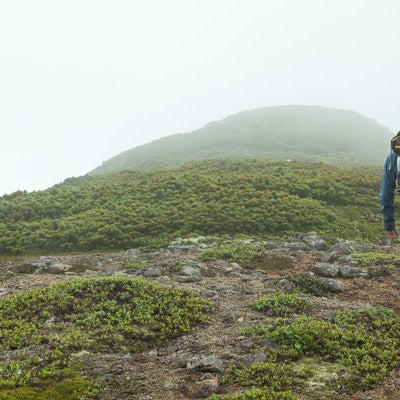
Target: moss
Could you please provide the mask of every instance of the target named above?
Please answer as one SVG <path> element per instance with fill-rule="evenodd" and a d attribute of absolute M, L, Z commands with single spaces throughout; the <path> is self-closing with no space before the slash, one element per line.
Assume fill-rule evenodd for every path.
<path fill-rule="evenodd" d="M 96 384 L 89 380 L 85 380 L 77 373 L 69 369 L 61 370 L 58 377 L 56 380 L 50 379 L 41 380 L 40 385 L 28 385 L 0 391 L 0 400 L 80 400 L 84 399 L 86 400 L 95 399 L 98 393 L 98 388 Z"/>

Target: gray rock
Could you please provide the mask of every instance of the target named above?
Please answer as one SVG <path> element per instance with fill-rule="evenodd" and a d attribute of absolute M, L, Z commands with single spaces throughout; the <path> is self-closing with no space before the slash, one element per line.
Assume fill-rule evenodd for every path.
<path fill-rule="evenodd" d="M 327 310 L 329 311 L 326 311 L 321 314 L 321 318 L 324 320 L 328 321 L 332 320 L 336 318 L 336 312 L 331 310 Z"/>
<path fill-rule="evenodd" d="M 84 271 L 84 275 L 92 276 L 96 276 L 98 274 L 97 271 L 89 269 L 87 269 Z"/>
<path fill-rule="evenodd" d="M 324 288 L 326 290 L 329 292 L 336 293 L 340 293 L 344 291 L 345 289 L 345 287 L 343 283 L 339 281 L 329 278 L 322 278 L 321 281 Z"/>
<path fill-rule="evenodd" d="M 193 385 L 188 394 L 190 398 L 197 399 L 203 399 L 208 398 L 215 393 L 217 393 L 219 389 L 219 384 L 217 379 L 205 379 Z"/>
<path fill-rule="evenodd" d="M 320 250 L 326 250 L 327 248 L 327 243 L 324 239 L 320 238 L 316 232 L 311 232 L 304 234 L 300 235 L 300 237 L 307 245 L 313 249 Z"/>
<path fill-rule="evenodd" d="M 339 274 L 340 269 L 338 265 L 330 263 L 322 262 L 317 262 L 313 268 L 312 270 L 316 275 L 330 278 L 337 277 Z"/>
<path fill-rule="evenodd" d="M 174 254 L 186 254 L 197 250 L 197 246 L 195 245 L 170 245 L 169 247 L 168 245 L 168 250 L 172 252 Z"/>
<path fill-rule="evenodd" d="M 295 286 L 294 283 L 286 279 L 282 279 L 278 281 L 276 285 L 278 289 L 282 290 L 283 291 L 291 291 L 293 290 Z"/>
<path fill-rule="evenodd" d="M 367 278 L 369 275 L 368 270 L 364 268 L 359 267 L 345 266 L 340 266 L 340 275 L 344 278 L 358 278 L 362 277 L 363 278 Z"/>
<path fill-rule="evenodd" d="M 199 269 L 189 266 L 186 265 L 182 267 L 180 271 L 180 274 L 184 276 L 197 277 L 201 277 L 201 272 Z"/>
<path fill-rule="evenodd" d="M 136 249 L 129 249 L 127 250 L 126 250 L 124 255 L 128 260 L 135 261 L 140 259 L 141 254 L 140 250 Z"/>
<path fill-rule="evenodd" d="M 200 277 L 192 276 L 175 276 L 174 279 L 177 283 L 194 283 L 202 281 Z"/>
<path fill-rule="evenodd" d="M 284 244 L 282 242 L 272 241 L 267 241 L 269 242 L 264 242 L 265 249 L 268 250 L 276 249 L 280 249 L 284 247 Z"/>
<path fill-rule="evenodd" d="M 74 268 L 72 265 L 60 263 L 55 263 L 57 264 L 53 264 L 44 269 L 44 272 L 52 274 L 63 274 L 73 269 Z"/>
<path fill-rule="evenodd" d="M 261 352 L 258 352 L 260 353 L 246 355 L 239 357 L 237 361 L 242 364 L 249 365 L 258 362 L 264 362 L 267 358 L 265 354 Z"/>
<path fill-rule="evenodd" d="M 170 380 L 166 380 L 162 385 L 162 390 L 165 391 L 171 391 L 174 387 L 174 383 Z"/>
<path fill-rule="evenodd" d="M 330 248 L 327 253 L 322 256 L 322 260 L 326 262 L 334 262 L 343 257 L 348 256 L 354 252 L 353 248 L 349 243 L 341 241 L 341 242 L 337 243 Z"/>
<path fill-rule="evenodd" d="M 57 258 L 50 256 L 41 256 L 39 260 L 39 261 L 47 266 L 49 266 L 58 262 Z"/>
<path fill-rule="evenodd" d="M 28 260 L 23 262 L 23 263 L 18 265 L 13 269 L 15 273 L 32 274 L 37 273 L 41 271 L 45 268 L 46 268 L 46 264 L 40 261 L 36 260 Z"/>
<path fill-rule="evenodd" d="M 226 323 L 235 323 L 240 317 L 240 313 L 234 311 L 230 311 L 230 312 L 225 313 L 222 318 L 223 322 Z"/>
<path fill-rule="evenodd" d="M 192 371 L 210 372 L 214 373 L 218 373 L 222 374 L 224 371 L 223 363 L 222 360 L 214 356 L 208 356 L 206 357 L 194 357 L 186 363 L 186 368 Z"/>
<path fill-rule="evenodd" d="M 201 272 L 199 269 L 189 266 L 185 265 L 187 266 L 183 266 L 179 272 L 180 275 L 175 277 L 174 279 L 179 283 L 193 283 L 201 281 Z"/>
<path fill-rule="evenodd" d="M 161 273 L 160 269 L 156 268 L 149 268 L 145 270 L 144 269 L 143 276 L 147 278 L 155 278 L 160 276 L 161 274 Z"/>
<path fill-rule="evenodd" d="M 366 286 L 366 282 L 365 278 L 361 277 L 357 277 L 354 279 L 354 283 L 358 286 L 360 287 L 364 287 Z"/>
<path fill-rule="evenodd" d="M 354 251 L 353 247 L 347 242 L 339 242 L 332 246 L 329 250 L 329 252 L 333 253 L 338 256 L 348 255 L 353 253 Z"/>
<path fill-rule="evenodd" d="M 288 244 L 288 248 L 292 251 L 306 251 L 310 248 L 309 247 L 305 242 L 296 240 L 298 241 L 290 242 L 292 243 Z"/>

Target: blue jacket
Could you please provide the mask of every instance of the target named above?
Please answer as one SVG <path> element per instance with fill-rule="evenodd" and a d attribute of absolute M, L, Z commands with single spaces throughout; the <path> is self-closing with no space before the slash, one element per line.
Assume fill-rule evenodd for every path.
<path fill-rule="evenodd" d="M 397 157 L 395 153 L 391 151 L 386 160 L 384 165 L 380 193 L 380 201 L 381 209 L 383 217 L 384 225 L 384 229 L 388 231 L 395 229 L 394 208 L 394 193 L 396 186 L 397 164 Z"/>

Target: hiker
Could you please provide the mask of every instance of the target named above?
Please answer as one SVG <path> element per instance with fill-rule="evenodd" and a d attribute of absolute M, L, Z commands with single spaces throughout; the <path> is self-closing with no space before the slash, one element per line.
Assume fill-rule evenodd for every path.
<path fill-rule="evenodd" d="M 386 159 L 383 170 L 380 194 L 380 203 L 383 216 L 384 228 L 386 232 L 386 236 L 389 238 L 397 238 L 398 234 L 396 228 L 394 216 L 394 192 L 396 191 L 400 193 L 400 176 L 398 176 L 398 171 L 400 171 L 400 166 L 398 165 L 400 161 L 400 130 L 396 136 L 391 139 L 391 149 L 390 153 Z"/>

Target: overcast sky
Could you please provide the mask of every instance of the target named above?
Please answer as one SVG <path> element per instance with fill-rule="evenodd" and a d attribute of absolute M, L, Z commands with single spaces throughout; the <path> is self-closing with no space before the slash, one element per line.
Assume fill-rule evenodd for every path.
<path fill-rule="evenodd" d="M 45 189 L 69 177 L 83 175 L 120 152 L 169 134 L 194 130 L 209 122 L 247 109 L 286 104 L 310 104 L 358 111 L 396 132 L 400 129 L 399 106 L 400 82 L 400 0 L 108 0 L 0 0 L 0 129 L 2 142 L 0 148 L 0 194 L 23 190 Z"/>

